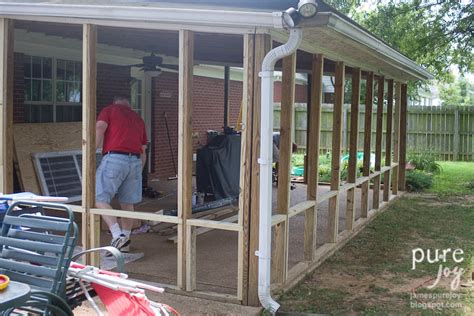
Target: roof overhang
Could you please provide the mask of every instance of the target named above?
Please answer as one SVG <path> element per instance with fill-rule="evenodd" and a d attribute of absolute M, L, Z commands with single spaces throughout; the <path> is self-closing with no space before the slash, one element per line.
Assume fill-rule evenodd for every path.
<path fill-rule="evenodd" d="M 277 40 L 281 42 L 286 41 L 287 31 L 283 29 L 281 12 L 255 11 L 244 11 L 244 9 L 223 9 L 192 7 L 188 8 L 176 6 L 169 7 L 164 5 L 140 6 L 135 4 L 121 5 L 90 5 L 64 4 L 51 2 L 45 3 L 32 3 L 0 2 L 0 16 L 9 17 L 16 19 L 70 23 L 91 23 L 99 25 L 149 29 L 172 30 L 188 29 L 201 32 L 237 34 L 254 33 L 269 33 Z M 300 26 L 305 30 L 301 49 L 310 53 L 322 53 L 330 59 L 338 61 L 345 61 L 347 65 L 376 73 L 391 78 L 403 81 L 433 79 L 432 75 L 412 60 L 397 51 L 356 24 L 334 12 L 321 12 L 311 19 L 303 21 Z"/>

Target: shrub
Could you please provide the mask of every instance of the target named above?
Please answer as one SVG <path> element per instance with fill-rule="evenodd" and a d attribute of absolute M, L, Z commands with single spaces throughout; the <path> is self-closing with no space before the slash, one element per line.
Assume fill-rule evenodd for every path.
<path fill-rule="evenodd" d="M 303 154 L 295 153 L 297 154 L 292 154 L 292 166 L 296 167 L 299 166 L 304 166 L 304 154 Z"/>
<path fill-rule="evenodd" d="M 411 192 L 415 192 L 422 191 L 431 187 L 433 183 L 433 176 L 430 174 L 423 171 L 415 170 L 411 170 L 413 171 L 408 171 L 406 174 L 406 182 L 407 190 Z"/>
<path fill-rule="evenodd" d="M 434 155 L 430 153 L 423 153 L 415 154 L 413 153 L 408 155 L 408 162 L 413 166 L 415 170 L 419 170 L 424 171 L 430 173 L 435 173 L 437 174 L 441 172 L 441 167 L 439 163 L 437 163 Z"/>

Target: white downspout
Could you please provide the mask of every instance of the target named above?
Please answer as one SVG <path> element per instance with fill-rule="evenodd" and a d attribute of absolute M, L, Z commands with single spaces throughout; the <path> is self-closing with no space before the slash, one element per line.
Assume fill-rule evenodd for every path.
<path fill-rule="evenodd" d="M 272 299 L 270 289 L 271 253 L 271 228 L 272 206 L 272 170 L 273 130 L 273 75 L 274 67 L 277 61 L 282 58 L 290 55 L 296 51 L 300 44 L 302 39 L 302 29 L 291 29 L 289 38 L 287 43 L 271 50 L 265 57 L 262 64 L 262 70 L 260 74 L 262 83 L 261 84 L 261 139 L 260 158 L 257 160 L 260 165 L 260 190 L 259 231 L 259 249 L 256 254 L 259 258 L 258 275 L 258 293 L 260 302 L 265 309 L 274 314 L 280 306 L 277 302 Z"/>

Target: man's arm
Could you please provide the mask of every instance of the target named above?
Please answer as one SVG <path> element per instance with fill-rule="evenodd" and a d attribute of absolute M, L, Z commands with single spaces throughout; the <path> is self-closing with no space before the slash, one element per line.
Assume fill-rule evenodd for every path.
<path fill-rule="evenodd" d="M 108 126 L 108 124 L 104 121 L 97 121 L 96 124 L 96 148 L 100 148 L 103 143 L 104 137 L 105 132 Z"/>
<path fill-rule="evenodd" d="M 147 145 L 142 145 L 142 151 L 140 157 L 141 157 L 142 165 L 142 171 L 145 166 L 146 160 L 146 153 Z"/>

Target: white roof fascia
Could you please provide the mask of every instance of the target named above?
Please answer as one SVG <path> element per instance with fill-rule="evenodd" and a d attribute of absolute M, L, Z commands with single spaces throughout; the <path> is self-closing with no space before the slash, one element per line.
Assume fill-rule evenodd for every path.
<path fill-rule="evenodd" d="M 403 66 L 403 70 L 422 80 L 435 78 L 434 76 L 409 58 L 405 56 L 362 29 L 354 27 L 351 23 L 332 13 L 328 13 L 329 17 L 327 27 L 328 27 L 350 38 L 387 57 L 387 62 L 394 61 L 390 64 L 400 69 L 400 65 Z M 393 62 L 397 63 L 398 65 L 394 64 Z"/>
<path fill-rule="evenodd" d="M 244 11 L 200 9 L 171 8 L 155 7 L 112 6 L 90 5 L 74 5 L 35 3 L 22 3 L 0 2 L 0 16 L 6 16 L 39 17 L 74 18 L 103 21 L 134 22 L 152 22 L 170 26 L 171 25 L 177 30 L 186 28 L 193 29 L 193 26 L 212 27 L 215 31 L 224 32 L 224 28 L 235 29 L 242 29 L 242 33 L 248 32 L 248 29 L 283 28 L 282 12 L 260 12 Z M 94 23 L 94 21 L 88 21 L 88 23 Z"/>

